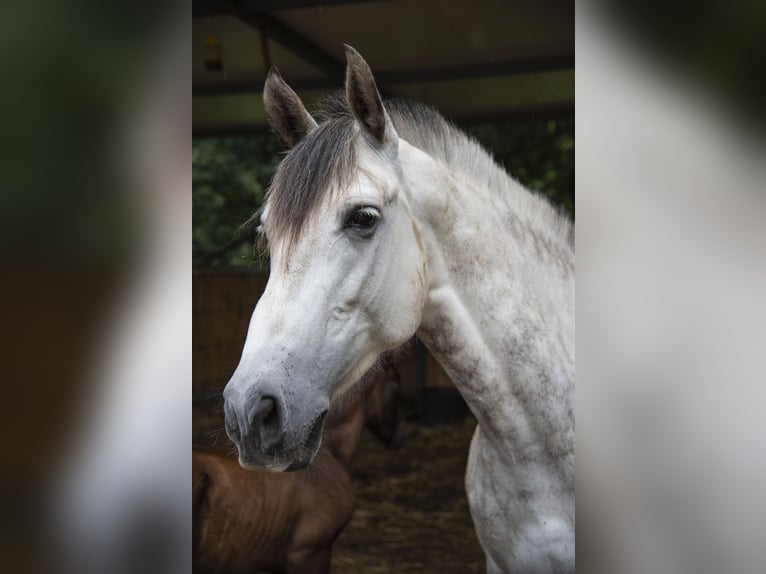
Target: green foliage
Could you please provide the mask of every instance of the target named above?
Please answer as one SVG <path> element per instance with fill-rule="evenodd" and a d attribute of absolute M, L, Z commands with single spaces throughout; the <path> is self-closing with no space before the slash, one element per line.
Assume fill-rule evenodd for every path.
<path fill-rule="evenodd" d="M 270 134 L 261 134 L 245 138 L 198 138 L 193 140 L 192 149 L 193 188 L 193 263 L 195 267 L 222 266 L 247 266 L 263 264 L 255 250 L 255 226 L 247 223 L 261 204 L 279 158 L 276 139 Z"/>
<path fill-rule="evenodd" d="M 217 266 L 262 266 L 268 263 L 255 249 L 255 225 L 246 223 L 260 206 L 274 171 L 280 159 L 278 144 L 275 135 L 264 133 L 246 137 L 194 139 L 192 149 L 193 183 L 193 260 L 195 268 Z M 523 123 L 477 124 L 462 127 L 491 151 L 497 161 L 525 186 L 541 192 L 570 216 L 574 217 L 574 120 L 540 120 Z"/>

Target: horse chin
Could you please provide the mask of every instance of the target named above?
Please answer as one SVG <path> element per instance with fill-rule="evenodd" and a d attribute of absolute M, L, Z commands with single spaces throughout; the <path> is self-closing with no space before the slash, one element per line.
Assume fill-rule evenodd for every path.
<path fill-rule="evenodd" d="M 272 458 L 268 460 L 260 460 L 256 462 L 252 462 L 239 457 L 239 463 L 241 467 L 250 470 L 261 470 L 265 469 L 271 472 L 279 473 L 284 472 L 292 472 L 302 470 L 311 465 L 318 451 L 318 443 L 315 451 L 311 451 L 299 457 Z"/>
<path fill-rule="evenodd" d="M 325 411 L 319 415 L 312 425 L 311 429 L 308 436 L 303 444 L 298 450 L 298 456 L 294 458 L 284 470 L 288 472 L 296 471 L 304 469 L 311 465 L 319 451 L 321 445 L 322 433 L 327 412 Z"/>
<path fill-rule="evenodd" d="M 283 472 L 289 467 L 290 463 L 288 462 L 273 461 L 263 462 L 250 462 L 243 459 L 240 455 L 239 462 L 241 467 L 247 470 L 261 470 L 265 469 L 272 472 Z"/>
<path fill-rule="evenodd" d="M 309 434 L 301 445 L 295 449 L 286 453 L 272 455 L 265 458 L 256 455 L 251 461 L 240 451 L 239 463 L 243 468 L 252 470 L 264 468 L 272 472 L 292 472 L 302 470 L 310 466 L 319 452 L 324 424 L 327 411 L 323 411 L 313 422 Z"/>

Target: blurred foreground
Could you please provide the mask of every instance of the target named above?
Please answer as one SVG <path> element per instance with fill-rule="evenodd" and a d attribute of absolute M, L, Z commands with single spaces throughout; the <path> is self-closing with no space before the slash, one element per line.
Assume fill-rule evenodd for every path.
<path fill-rule="evenodd" d="M 4 260 L 2 281 L 5 418 L 11 428 L 3 433 L 2 510 L 0 514 L 0 569 L 6 572 L 147 573 L 187 573 L 190 553 L 188 496 L 191 362 L 191 255 L 188 238 L 191 215 L 189 155 L 191 102 L 189 91 L 190 18 L 170 3 L 153 3 L 150 9 L 119 1 L 100 6 L 78 1 L 43 5 L 8 4 L 1 10 L 7 27 L 0 67 L 4 78 L 3 125 L 5 186 L 0 207 L 0 230 Z"/>
<path fill-rule="evenodd" d="M 608 21 L 589 4 L 578 4 L 577 37 L 577 282 L 577 523 L 578 565 L 583 572 L 763 572 L 765 559 L 766 502 L 760 488 L 766 481 L 763 348 L 766 340 L 766 168 L 762 117 L 736 89 L 752 82 L 718 82 L 716 72 L 746 71 L 760 65 L 758 52 L 741 48 L 763 43 L 764 34 L 749 36 L 753 26 L 730 28 L 746 15 L 764 26 L 763 11 L 753 3 L 709 3 L 681 14 L 674 10 L 639 11 L 646 18 L 634 23 L 628 6 Z M 672 51 L 660 36 L 681 50 Z"/>

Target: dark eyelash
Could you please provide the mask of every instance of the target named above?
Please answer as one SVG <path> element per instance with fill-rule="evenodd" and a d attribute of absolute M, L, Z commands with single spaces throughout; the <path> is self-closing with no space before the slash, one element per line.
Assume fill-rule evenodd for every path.
<path fill-rule="evenodd" d="M 369 230 L 377 223 L 379 216 L 377 209 L 372 206 L 359 206 L 350 210 L 347 214 L 344 223 L 344 227 L 349 228 L 354 228 L 360 230 Z"/>

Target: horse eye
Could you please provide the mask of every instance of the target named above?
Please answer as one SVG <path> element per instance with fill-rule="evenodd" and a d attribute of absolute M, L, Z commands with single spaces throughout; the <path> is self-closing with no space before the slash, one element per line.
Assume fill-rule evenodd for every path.
<path fill-rule="evenodd" d="M 345 226 L 354 228 L 358 230 L 369 230 L 377 223 L 379 216 L 377 210 L 372 207 L 359 207 L 350 212 L 345 222 Z"/>

